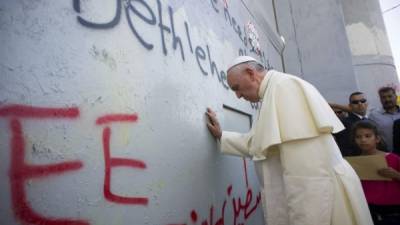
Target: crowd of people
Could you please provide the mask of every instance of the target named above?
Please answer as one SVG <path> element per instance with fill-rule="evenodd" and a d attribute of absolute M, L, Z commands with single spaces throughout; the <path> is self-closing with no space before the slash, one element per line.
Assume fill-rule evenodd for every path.
<path fill-rule="evenodd" d="M 392 87 L 383 87 L 378 91 L 382 106 L 382 108 L 372 110 L 368 110 L 368 101 L 363 92 L 355 92 L 349 95 L 349 105 L 342 105 L 331 103 L 330 104 L 336 114 L 345 126 L 345 130 L 335 134 L 335 138 L 343 156 L 351 156 L 360 155 L 361 153 L 360 149 L 351 141 L 351 127 L 357 122 L 361 120 L 366 120 L 376 125 L 381 136 L 382 140 L 383 150 L 387 152 L 392 152 L 400 156 L 400 109 L 397 103 L 397 97 L 395 89 Z"/>
<path fill-rule="evenodd" d="M 385 168 L 381 168 L 376 171 L 379 175 L 389 179 L 385 180 L 361 180 L 362 185 L 370 210 L 375 225 L 386 224 L 400 224 L 400 122 L 400 109 L 397 103 L 397 97 L 395 89 L 391 87 L 382 87 L 378 92 L 382 106 L 382 108 L 368 111 L 368 102 L 365 96 L 362 92 L 355 92 L 349 95 L 349 102 L 348 106 L 331 103 L 330 104 L 335 113 L 342 122 L 345 127 L 343 131 L 333 134 L 343 156 L 346 157 L 366 155 L 383 155 L 386 160 L 388 166 Z"/>

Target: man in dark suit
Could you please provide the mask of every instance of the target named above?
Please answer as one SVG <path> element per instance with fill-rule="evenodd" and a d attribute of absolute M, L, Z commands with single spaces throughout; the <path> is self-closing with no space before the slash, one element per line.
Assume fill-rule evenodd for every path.
<path fill-rule="evenodd" d="M 358 121 L 367 119 L 367 114 L 366 116 L 368 105 L 367 100 L 362 92 L 353 92 L 349 97 L 349 107 L 351 110 L 347 117 L 342 120 L 342 122 L 346 129 L 334 135 L 338 145 L 341 151 L 343 156 L 351 156 L 360 155 L 361 153 L 360 151 L 351 140 L 351 129 L 353 124 Z"/>
<path fill-rule="evenodd" d="M 400 156 L 400 119 L 398 119 L 394 121 L 393 130 L 393 148 L 392 152 Z"/>

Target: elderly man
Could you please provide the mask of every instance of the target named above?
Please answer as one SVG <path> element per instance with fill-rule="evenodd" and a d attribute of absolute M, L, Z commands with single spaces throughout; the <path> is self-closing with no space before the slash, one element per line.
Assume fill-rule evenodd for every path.
<path fill-rule="evenodd" d="M 372 221 L 359 179 L 349 164 L 344 161 L 330 132 L 338 132 L 344 128 L 320 93 L 310 84 L 294 76 L 274 71 L 266 71 L 254 58 L 247 56 L 237 57 L 227 71 L 227 80 L 230 87 L 236 94 L 238 98 L 243 98 L 251 102 L 262 102 L 258 118 L 248 135 L 232 132 L 222 131 L 215 113 L 209 108 L 206 113 L 209 117 L 208 128 L 212 135 L 220 141 L 221 149 L 223 153 L 252 157 L 262 168 L 259 179 L 263 190 L 264 215 L 268 225 L 372 225 Z"/>

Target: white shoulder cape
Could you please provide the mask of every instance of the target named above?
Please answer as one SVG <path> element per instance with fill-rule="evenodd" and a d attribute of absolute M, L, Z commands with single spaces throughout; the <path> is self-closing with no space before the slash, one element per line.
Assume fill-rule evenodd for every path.
<path fill-rule="evenodd" d="M 343 125 L 325 100 L 314 86 L 307 82 L 294 76 L 271 70 L 265 76 L 260 86 L 259 95 L 262 101 L 259 117 L 248 134 L 240 134 L 233 132 L 228 132 L 224 131 L 221 140 L 221 149 L 224 153 L 251 156 L 255 160 L 265 159 L 270 148 L 285 142 L 316 137 L 322 134 L 329 133 L 335 133 L 344 129 Z M 224 149 L 231 149 L 226 153 Z M 236 149 L 238 152 L 231 152 Z"/>

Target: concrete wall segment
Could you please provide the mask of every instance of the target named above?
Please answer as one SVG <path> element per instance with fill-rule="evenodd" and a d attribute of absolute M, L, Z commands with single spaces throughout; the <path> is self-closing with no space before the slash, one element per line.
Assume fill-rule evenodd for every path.
<path fill-rule="evenodd" d="M 378 1 L 370 1 L 351 0 L 349 1 L 342 1 L 346 30 L 352 55 L 353 65 L 358 85 L 358 89 L 366 93 L 369 101 L 369 108 L 380 108 L 381 104 L 377 93 L 379 88 L 385 86 L 398 86 L 398 78 L 385 28 L 381 9 Z"/>
<path fill-rule="evenodd" d="M 276 1 L 278 15 L 277 16 L 279 26 L 282 33 L 288 43 L 284 51 L 285 65 L 288 69 L 287 72 L 300 72 L 299 76 L 315 85 L 325 97 L 330 101 L 345 103 L 348 93 L 346 92 L 357 88 L 357 84 L 352 66 L 352 59 L 347 37 L 345 31 L 340 1 L 311 1 Z"/>
<path fill-rule="evenodd" d="M 184 224 L 217 223 L 217 219 L 224 219 L 225 224 L 263 224 L 257 179 L 249 160 L 245 172 L 243 159 L 219 155 L 216 144 L 206 129 L 204 112 L 207 106 L 214 108 L 226 128 L 229 124 L 224 119 L 223 103 L 253 115 L 257 106 L 238 99 L 227 89 L 224 71 L 230 60 L 240 54 L 251 54 L 267 65 L 281 68 L 280 58 L 269 39 L 240 2 L 229 4 L 230 22 L 226 19 L 222 1 L 118 1 L 78 1 L 10 1 L 0 1 L 0 75 L 0 130 L 0 157 L 4 163 L 0 163 L 0 224 L 45 224 L 52 220 L 55 224 Z M 241 29 L 249 21 L 253 21 L 259 30 L 261 47 L 264 53 L 259 57 L 246 46 L 237 26 L 232 25 L 233 17 Z M 33 176 L 24 166 L 32 166 Z M 111 150 L 108 162 L 106 149 Z M 238 207 L 239 197 L 244 206 Z"/>

